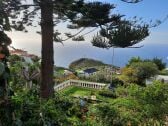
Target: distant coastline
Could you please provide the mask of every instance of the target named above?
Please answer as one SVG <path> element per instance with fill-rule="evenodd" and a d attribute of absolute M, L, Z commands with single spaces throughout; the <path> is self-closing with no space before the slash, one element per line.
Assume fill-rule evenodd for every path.
<path fill-rule="evenodd" d="M 110 64 L 112 63 L 112 49 L 107 50 L 105 49 L 101 49 L 90 46 L 86 44 L 87 45 L 78 45 L 78 47 L 77 48 L 73 47 L 66 47 L 59 52 L 59 48 L 56 48 L 55 46 L 55 58 L 54 56 L 55 61 L 55 65 L 59 66 L 68 67 L 68 66 L 71 62 L 80 58 L 90 58 L 94 59 L 99 60 L 105 63 Z M 152 44 L 148 44 L 141 48 L 131 49 L 118 49 L 120 48 L 115 49 L 114 54 L 115 52 L 114 59 L 114 65 L 122 67 L 125 66 L 125 65 L 131 57 L 136 57 L 138 56 L 142 58 L 143 59 L 151 59 L 155 57 L 161 58 L 163 61 L 167 63 L 167 67 L 168 65 L 168 45 L 159 44 L 155 44 L 151 45 Z"/>
<path fill-rule="evenodd" d="M 87 42 L 82 42 L 78 43 L 72 42 L 68 42 L 70 43 L 65 43 L 64 46 L 60 44 L 55 44 L 54 47 L 54 51 L 55 49 L 54 55 L 55 65 L 57 66 L 68 67 L 71 62 L 81 58 L 89 58 L 98 60 L 103 62 L 107 64 L 111 64 L 112 62 L 112 49 L 106 50 L 108 49 L 102 49 L 94 47 L 89 43 Z M 163 59 L 163 61 L 167 63 L 167 68 L 168 66 L 168 43 L 146 43 L 144 42 L 139 44 L 145 46 L 141 48 L 131 49 L 115 49 L 114 65 L 119 66 L 121 67 L 125 65 L 130 58 L 133 57 L 138 56 L 145 59 L 157 57 Z M 23 49 L 27 51 L 32 54 L 34 54 L 40 56 L 41 50 L 40 42 L 31 42 L 31 44 L 30 44 L 27 42 L 22 43 L 18 42 L 15 47 L 18 48 Z"/>

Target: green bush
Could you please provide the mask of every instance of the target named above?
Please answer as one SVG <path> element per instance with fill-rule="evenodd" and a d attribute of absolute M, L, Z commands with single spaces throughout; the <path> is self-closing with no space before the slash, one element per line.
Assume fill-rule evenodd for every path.
<path fill-rule="evenodd" d="M 114 91 L 106 90 L 102 90 L 104 91 L 99 91 L 99 95 L 106 97 L 112 98 L 116 98 L 117 97 Z"/>
<path fill-rule="evenodd" d="M 118 125 L 123 126 L 127 125 L 136 126 L 142 125 L 144 126 L 149 125 L 153 126 L 156 125 L 163 126 L 165 122 L 165 119 L 168 114 L 168 85 L 160 82 L 156 82 L 152 84 L 145 87 L 142 87 L 135 84 L 135 85 L 132 84 L 126 87 L 120 87 L 118 91 L 118 87 L 116 91 L 118 93 L 118 97 L 117 99 L 113 99 L 110 103 L 103 103 L 99 105 L 98 104 L 97 112 L 96 116 L 97 115 L 101 123 L 102 121 L 104 126 Z"/>
<path fill-rule="evenodd" d="M 168 75 L 168 70 L 163 70 L 158 74 L 163 75 Z"/>
<path fill-rule="evenodd" d="M 112 79 L 112 81 L 115 87 L 120 86 L 124 84 L 124 82 L 118 78 L 116 78 L 116 77 Z"/>
<path fill-rule="evenodd" d="M 51 125 L 56 126 L 64 126 L 71 125 L 72 121 L 71 123 L 69 119 L 73 116 L 77 116 L 79 114 L 80 110 L 78 109 L 79 105 L 77 106 L 73 100 L 66 97 L 58 96 L 58 95 L 53 98 L 46 100 L 44 100 L 40 99 L 38 90 L 33 89 L 31 90 L 25 90 L 16 92 L 14 96 L 11 97 L 11 100 L 9 105 L 5 108 L 2 106 L 0 106 L 0 125 L 5 126 L 19 125 L 24 126 L 41 126 L 45 125 L 47 126 Z M 5 114 L 8 113 L 10 114 Z"/>

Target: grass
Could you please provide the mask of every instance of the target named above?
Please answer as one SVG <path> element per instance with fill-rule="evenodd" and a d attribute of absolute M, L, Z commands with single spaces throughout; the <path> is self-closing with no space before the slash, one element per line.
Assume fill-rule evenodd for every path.
<path fill-rule="evenodd" d="M 92 95 L 95 95 L 97 99 L 98 99 L 105 102 L 112 102 L 114 99 L 106 97 L 99 95 L 99 90 L 92 89 L 79 87 L 73 86 L 71 87 L 69 87 L 61 91 L 60 93 L 66 96 L 73 96 L 71 97 L 75 96 L 79 96 L 83 97 L 84 96 L 88 96 L 88 97 Z"/>
<path fill-rule="evenodd" d="M 67 96 L 78 96 L 76 95 L 81 96 L 91 96 L 92 93 L 97 93 L 98 91 L 94 89 L 85 88 L 73 86 L 74 87 L 69 87 L 65 89 L 60 93 L 63 94 Z"/>
<path fill-rule="evenodd" d="M 61 69 L 57 71 L 61 74 L 64 74 L 64 70 L 62 69 Z"/>

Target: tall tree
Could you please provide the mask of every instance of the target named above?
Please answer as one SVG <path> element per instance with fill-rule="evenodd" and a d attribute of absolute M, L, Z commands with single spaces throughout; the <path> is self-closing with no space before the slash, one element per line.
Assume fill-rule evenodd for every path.
<path fill-rule="evenodd" d="M 42 69 L 41 70 L 42 76 L 41 91 L 41 95 L 43 98 L 47 98 L 53 95 L 54 90 L 53 87 L 54 84 L 53 79 L 53 67 L 54 63 L 53 52 L 53 5 L 52 0 L 41 0 L 40 6 L 41 10 L 41 23 L 42 41 L 42 61 L 41 65 Z"/>
<path fill-rule="evenodd" d="M 41 19 L 40 27 L 41 25 L 42 47 L 42 63 L 41 67 L 42 75 L 41 73 L 42 78 L 41 87 L 41 94 L 42 98 L 48 98 L 52 96 L 54 92 L 53 73 L 53 67 L 54 63 L 53 54 L 53 41 L 57 41 L 62 42 L 71 38 L 74 40 L 83 40 L 82 36 L 76 36 L 83 32 L 86 27 L 91 27 L 100 28 L 100 36 L 97 36 L 92 39 L 97 41 L 102 48 L 106 45 L 100 45 L 104 42 L 107 43 L 106 47 L 110 47 L 109 44 L 113 46 L 119 46 L 124 47 L 131 46 L 139 42 L 145 38 L 148 34 L 148 25 L 138 25 L 134 26 L 135 22 L 128 21 L 121 18 L 124 16 L 117 14 L 111 14 L 111 10 L 115 8 L 114 4 L 110 4 L 98 2 L 84 2 L 84 0 L 33 0 L 32 4 L 29 1 L 25 2 L 25 0 L 4 0 L 2 3 L 2 8 L 7 16 L 11 18 L 11 27 L 17 30 L 28 32 L 27 31 L 24 26 L 34 26 L 35 23 L 32 21 L 37 21 L 37 15 L 41 12 L 40 21 Z M 65 35 L 69 38 L 63 39 L 60 38 L 60 34 L 58 31 L 54 31 L 54 25 L 59 23 L 62 21 L 70 21 L 67 27 L 73 29 L 78 28 L 82 28 L 78 33 L 74 34 L 66 33 Z M 141 0 L 122 0 L 125 2 L 132 3 L 136 3 Z M 104 37 L 110 41 L 105 41 L 100 37 Z"/>

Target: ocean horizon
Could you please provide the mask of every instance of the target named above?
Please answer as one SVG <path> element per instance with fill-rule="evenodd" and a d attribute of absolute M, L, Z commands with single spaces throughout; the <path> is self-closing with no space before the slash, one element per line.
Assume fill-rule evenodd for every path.
<path fill-rule="evenodd" d="M 103 49 L 92 46 L 91 43 L 87 42 L 75 42 L 69 41 L 71 42 L 65 42 L 64 45 L 57 43 L 54 44 L 54 57 L 55 65 L 57 66 L 68 67 L 71 62 L 81 58 L 89 58 L 99 60 L 107 64 L 112 64 L 112 52 L 113 52 L 112 48 L 110 49 Z M 134 57 L 138 57 L 138 56 L 143 59 L 151 59 L 155 57 L 160 58 L 168 65 L 168 43 L 164 42 L 145 42 L 145 41 L 134 46 L 139 46 L 143 45 L 143 47 L 139 48 L 115 48 L 114 51 L 114 65 L 121 67 L 125 66 L 130 58 Z M 34 54 L 40 56 L 41 56 L 41 43 L 38 39 L 38 41 L 34 41 L 30 40 L 26 42 L 19 40 L 21 41 L 14 41 L 12 45 L 16 48 L 22 49 L 28 51 L 28 53 Z"/>
<path fill-rule="evenodd" d="M 60 49 L 60 48 L 55 46 L 55 51 L 54 55 L 55 65 L 59 66 L 68 67 L 71 62 L 80 58 L 90 58 L 94 59 L 99 60 L 107 64 L 112 64 L 112 60 L 113 50 L 111 49 L 102 49 L 94 47 L 90 44 L 84 44 L 74 45 L 74 44 L 70 46 L 65 46 Z M 130 58 L 135 57 L 139 57 L 143 59 L 151 59 L 156 57 L 162 59 L 167 65 L 168 67 L 168 44 L 147 44 L 140 48 L 114 48 L 114 61 L 113 65 L 115 65 L 121 67 L 125 66 Z"/>

